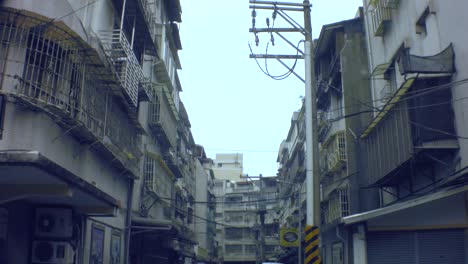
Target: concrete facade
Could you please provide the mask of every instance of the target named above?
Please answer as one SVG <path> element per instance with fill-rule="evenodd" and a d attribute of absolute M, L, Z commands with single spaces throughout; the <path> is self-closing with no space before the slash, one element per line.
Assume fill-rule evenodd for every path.
<path fill-rule="evenodd" d="M 451 2 L 449 6 L 441 1 L 415 1 L 371 0 L 364 3 L 356 18 L 324 26 L 316 43 L 315 62 L 316 66 L 320 153 L 321 199 L 322 220 L 320 230 L 322 260 L 326 263 L 429 263 L 441 260 L 448 263 L 467 263 L 467 226 L 466 149 L 464 139 L 466 122 L 462 121 L 466 107 L 465 93 L 466 75 L 464 35 L 459 29 L 468 22 L 461 13 L 466 4 L 462 1 Z M 279 176 L 294 183 L 291 187 L 280 188 L 291 196 L 285 196 L 281 221 L 286 225 L 292 223 L 287 219 L 298 219 L 285 204 L 297 204 L 295 198 L 298 170 L 303 164 L 293 150 L 293 143 L 302 137 L 300 133 L 302 109 L 293 115 L 290 132 L 280 147 L 278 161 L 280 165 Z M 342 132 L 342 141 L 335 144 L 345 152 L 327 151 L 327 146 L 333 146 L 338 132 Z M 289 257 L 298 254 L 293 250 L 289 250 Z M 345 185 L 348 192 L 342 192 Z"/>
<path fill-rule="evenodd" d="M 263 180 L 258 180 L 239 182 L 233 182 L 226 180 L 215 180 L 217 234 L 216 239 L 218 243 L 218 254 L 221 261 L 225 263 L 258 263 L 277 260 L 275 256 L 278 254 L 279 246 L 277 210 L 278 199 L 276 191 L 276 183 L 275 179 L 269 178 L 263 178 Z M 262 211 L 264 216 L 263 227 L 261 223 L 262 221 L 260 215 Z M 262 188 L 259 182 L 262 181 Z"/>
<path fill-rule="evenodd" d="M 215 174 L 216 179 L 228 180 L 233 181 L 243 181 L 246 179 L 241 177 L 243 174 L 243 154 L 239 153 L 228 153 L 224 154 L 216 154 L 216 158 L 213 160 L 214 164 L 213 170 Z"/>
<path fill-rule="evenodd" d="M 182 48 L 177 24 L 181 22 L 180 2 L 176 0 L 149 2 L 144 0 L 132 1 L 109 0 L 89 1 L 52 0 L 39 4 L 36 0 L 3 1 L 0 5 L 0 165 L 0 261 L 8 263 L 189 263 L 197 262 L 196 247 L 199 242 L 208 249 L 210 238 L 195 235 L 196 223 L 195 201 L 197 196 L 197 179 L 209 181 L 195 151 L 195 145 L 187 112 L 179 97 L 182 88 L 177 73 L 181 66 L 177 52 Z M 62 250 L 65 256 L 54 254 Z M 201 190 L 206 197 L 209 190 Z"/>
<path fill-rule="evenodd" d="M 361 164 L 360 187 L 368 190 L 360 193 L 361 200 L 359 212 L 343 218 L 344 225 L 353 229 L 354 254 L 346 256 L 349 263 L 356 263 L 366 256 L 366 263 L 380 263 L 377 256 L 381 259 L 397 258 L 396 254 L 380 254 L 380 237 L 387 237 L 390 241 L 385 245 L 403 244 L 407 241 L 415 241 L 417 249 L 413 249 L 413 242 L 409 243 L 405 252 L 399 253 L 411 263 L 424 263 L 431 254 L 452 263 L 467 263 L 466 230 L 468 223 L 466 211 L 466 143 L 462 138 L 466 131 L 466 125 L 462 117 L 467 106 L 464 89 L 467 72 L 465 42 L 461 28 L 468 23 L 460 10 L 466 7 L 465 1 L 455 1 L 448 5 L 440 1 L 364 1 L 364 12 L 369 62 L 370 81 L 373 106 L 379 110 L 373 112 L 373 119 L 361 134 Z M 453 243 L 460 246 L 445 246 Z M 420 241 L 425 236 L 426 242 Z M 361 243 L 363 239 L 368 243 Z"/>

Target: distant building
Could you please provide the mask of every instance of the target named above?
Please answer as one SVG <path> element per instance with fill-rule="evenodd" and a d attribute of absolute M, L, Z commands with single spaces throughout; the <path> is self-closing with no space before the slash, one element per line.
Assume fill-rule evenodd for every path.
<path fill-rule="evenodd" d="M 216 159 L 213 160 L 214 164 L 213 165 L 213 171 L 216 179 L 234 181 L 238 182 L 247 180 L 244 178 L 242 178 L 243 172 L 243 154 L 239 153 L 232 153 L 230 154 L 216 154 Z"/>
<path fill-rule="evenodd" d="M 221 260 L 225 263 L 257 263 L 262 262 L 261 258 L 263 253 L 263 261 L 270 260 L 274 260 L 279 248 L 278 223 L 277 219 L 278 201 L 276 181 L 275 178 L 264 178 L 261 180 L 234 182 L 227 180 L 215 180 L 217 234 L 216 239 L 218 242 L 218 254 Z M 264 225 L 261 224 L 261 215 L 264 214 Z"/>

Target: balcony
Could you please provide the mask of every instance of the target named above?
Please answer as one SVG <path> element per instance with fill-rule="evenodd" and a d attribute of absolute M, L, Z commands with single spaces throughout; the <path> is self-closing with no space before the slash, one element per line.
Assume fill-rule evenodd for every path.
<path fill-rule="evenodd" d="M 323 142 L 323 141 L 327 135 L 330 130 L 331 126 L 331 124 L 328 119 L 329 114 L 325 111 L 319 111 L 318 114 L 318 132 L 319 142 Z"/>
<path fill-rule="evenodd" d="M 329 137 L 327 141 L 323 143 L 321 152 L 323 157 L 321 161 L 321 171 L 324 173 L 336 172 L 336 171 L 340 170 L 345 163 L 347 159 L 346 139 L 344 131 L 340 131 L 332 135 L 334 136 Z"/>
<path fill-rule="evenodd" d="M 349 196 L 349 187 L 346 187 L 333 190 L 335 191 L 330 195 L 329 199 L 325 204 L 323 212 L 324 219 L 325 223 L 330 224 L 336 220 L 349 215 L 350 211 Z"/>
<path fill-rule="evenodd" d="M 15 98 L 16 102 L 34 111 L 41 111 L 58 123 L 65 130 L 64 134 L 69 133 L 74 136 L 80 144 L 89 144 L 90 148 L 98 152 L 105 158 L 111 161 L 112 165 L 128 175 L 138 176 L 139 160 L 142 154 L 140 150 L 140 131 L 135 118 L 135 111 L 129 108 L 122 108 L 120 102 L 113 96 L 108 96 L 110 91 L 119 89 L 120 85 L 111 68 L 107 67 L 108 63 L 99 56 L 99 47 L 89 46 L 70 30 L 66 30 L 52 22 L 44 33 L 32 30 L 38 25 L 42 25 L 44 21 L 4 10 L 0 14 L 0 32 L 10 32 L 0 36 L 1 47 L 0 52 L 5 55 L 0 59 L 0 63 L 4 68 L 2 79 L 4 93 Z M 11 48 L 15 48 L 15 54 L 5 52 Z"/>
<path fill-rule="evenodd" d="M 153 99 L 149 106 L 148 125 L 154 136 L 162 145 L 164 149 L 175 148 L 177 145 L 177 138 L 176 140 L 178 115 L 171 94 L 165 85 L 161 84 L 153 83 Z"/>
<path fill-rule="evenodd" d="M 395 0 L 372 0 L 371 3 L 373 9 L 370 10 L 371 18 L 375 36 L 383 36 L 385 32 L 386 28 L 391 20 L 392 14 L 392 9 L 398 8 L 399 1 Z"/>
<path fill-rule="evenodd" d="M 146 78 L 143 78 L 142 82 L 140 82 L 138 97 L 139 100 L 142 101 L 149 101 L 151 102 L 154 98 L 154 92 L 152 87 L 152 83 Z"/>
<path fill-rule="evenodd" d="M 340 54 L 336 52 L 333 53 L 330 60 L 330 65 L 328 71 L 328 78 L 332 80 L 334 79 L 341 70 L 341 61 Z"/>
<path fill-rule="evenodd" d="M 124 95 L 131 105 L 135 107 L 138 105 L 138 99 L 139 85 L 143 78 L 143 73 L 138 61 L 123 31 L 119 30 L 113 30 L 111 31 L 101 31 L 99 35 L 103 48 L 108 60 L 109 60 L 113 67 L 114 73 L 119 81 L 124 90 Z"/>
<path fill-rule="evenodd" d="M 181 164 L 178 155 L 179 154 L 172 149 L 168 149 L 164 154 L 164 160 L 165 160 L 167 164 L 169 169 L 172 171 L 176 178 L 183 178 L 184 176 L 185 175 Z"/>

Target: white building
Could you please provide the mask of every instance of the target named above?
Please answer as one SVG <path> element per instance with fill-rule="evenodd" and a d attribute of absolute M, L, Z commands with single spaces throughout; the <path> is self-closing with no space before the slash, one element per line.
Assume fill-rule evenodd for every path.
<path fill-rule="evenodd" d="M 466 42 L 466 30 L 468 19 L 465 11 L 468 7 L 468 2 L 461 0 L 446 1 L 430 0 L 400 1 L 392 0 L 364 0 L 364 9 L 371 88 L 374 111 L 374 118 L 358 137 L 361 145 L 360 192 L 359 212 L 343 218 L 343 224 L 352 228 L 353 251 L 345 257 L 345 263 L 366 263 L 373 264 L 393 262 L 404 263 L 468 263 L 468 206 L 467 193 L 468 143 L 464 138 L 468 133 L 468 127 L 465 115 L 468 104 L 467 98 L 468 56 Z"/>
<path fill-rule="evenodd" d="M 214 165 L 213 170 L 216 179 L 219 179 L 235 181 L 245 181 L 245 178 L 242 178 L 243 172 L 243 153 L 230 153 L 228 154 L 216 154 L 216 158 L 214 160 Z"/>

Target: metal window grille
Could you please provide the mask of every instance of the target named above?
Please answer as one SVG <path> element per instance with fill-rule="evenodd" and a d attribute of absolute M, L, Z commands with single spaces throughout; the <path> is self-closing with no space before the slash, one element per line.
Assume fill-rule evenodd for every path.
<path fill-rule="evenodd" d="M 373 8 L 370 13 L 371 15 L 374 32 L 375 37 L 376 36 L 383 36 L 385 32 L 386 23 L 391 20 L 391 12 L 392 8 L 389 8 L 391 7 L 387 5 L 387 2 L 394 2 L 396 1 L 384 0 L 374 0 L 370 2 L 372 2 Z"/>
<path fill-rule="evenodd" d="M 155 160 L 148 156 L 145 156 L 144 163 L 144 169 L 143 173 L 144 175 L 144 183 L 146 188 L 151 191 L 155 191 L 155 183 L 154 179 L 155 165 Z"/>
<path fill-rule="evenodd" d="M 153 98 L 152 104 L 151 102 L 150 105 L 150 115 L 151 121 L 156 122 L 160 122 L 161 118 L 161 113 L 160 109 L 161 99 L 159 95 L 155 94 Z"/>
<path fill-rule="evenodd" d="M 6 89 L 27 96 L 43 103 L 51 104 L 74 116 L 78 113 L 78 109 L 80 101 L 80 92 L 82 88 L 84 73 L 84 56 L 82 50 L 68 41 L 56 38 L 55 34 L 59 32 L 50 32 L 43 30 L 34 30 L 6 21 L 0 21 L 0 44 L 0 61 L 2 76 L 3 89 Z M 0 13 L 3 19 L 8 20 L 8 14 L 4 13 Z M 23 22 L 25 26 L 35 22 L 26 20 Z"/>
<path fill-rule="evenodd" d="M 224 251 L 226 255 L 234 255 L 242 253 L 242 245 L 225 245 L 225 251 Z"/>
<path fill-rule="evenodd" d="M 339 153 L 339 159 L 342 161 L 346 161 L 347 157 L 346 156 L 346 141 L 345 134 L 346 133 L 342 132 L 337 135 L 337 146 Z"/>
<path fill-rule="evenodd" d="M 248 255 L 252 255 L 256 253 L 257 251 L 257 246 L 255 245 L 246 245 L 244 246 L 245 248 L 245 253 Z"/>
<path fill-rule="evenodd" d="M 38 18 L 0 9 L 0 67 L 2 87 L 3 92 L 11 94 L 30 105 L 43 109 L 48 109 L 47 113 L 67 118 L 67 125 L 73 125 L 70 131 L 77 137 L 86 141 L 101 142 L 125 166 L 135 171 L 142 153 L 139 149 L 141 139 L 135 125 L 137 123 L 113 96 L 113 89 L 117 84 L 115 77 L 112 72 L 100 58 L 96 50 L 76 36 L 53 23 L 47 22 Z"/>
<path fill-rule="evenodd" d="M 349 199 L 349 187 L 347 187 L 342 189 L 341 189 L 337 192 L 339 192 L 339 198 L 341 210 L 341 217 L 348 216 L 350 212 Z"/>
<path fill-rule="evenodd" d="M 104 48 L 106 55 L 114 67 L 115 73 L 127 96 L 130 102 L 133 106 L 137 106 L 138 102 L 138 89 L 140 81 L 143 79 L 143 72 L 135 55 L 123 31 L 119 30 L 114 30 L 110 31 L 104 31 L 100 32 L 100 39 Z"/>

